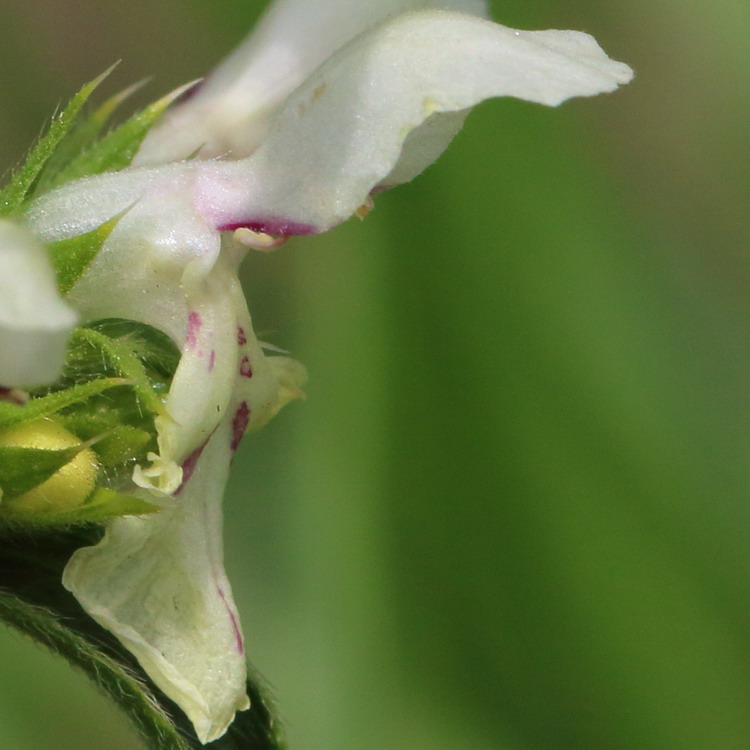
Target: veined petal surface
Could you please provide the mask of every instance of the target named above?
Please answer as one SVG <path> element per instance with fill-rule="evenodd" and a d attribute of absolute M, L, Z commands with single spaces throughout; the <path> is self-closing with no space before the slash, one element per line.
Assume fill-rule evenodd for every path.
<path fill-rule="evenodd" d="M 134 161 L 134 165 L 155 165 L 187 158 L 200 149 L 201 158 L 221 156 L 236 159 L 248 156 L 261 143 L 279 106 L 319 66 L 345 44 L 364 31 L 397 14 L 429 8 L 453 10 L 480 16 L 487 16 L 487 8 L 484 0 L 290 0 L 277 0 L 269 8 L 248 37 L 196 90 L 184 103 L 178 105 L 149 133 Z"/>

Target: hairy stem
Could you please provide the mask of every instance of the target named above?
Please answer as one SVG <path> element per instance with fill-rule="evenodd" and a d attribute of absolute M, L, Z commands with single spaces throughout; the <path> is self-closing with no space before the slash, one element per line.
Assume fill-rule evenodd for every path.
<path fill-rule="evenodd" d="M 128 716 L 149 747 L 155 750 L 190 750 L 190 746 L 180 734 L 166 711 L 161 707 L 145 685 L 126 667 L 120 664 L 62 622 L 53 612 L 42 607 L 27 603 L 14 594 L 0 589 L 0 617 L 5 623 L 30 636 L 84 671 Z"/>

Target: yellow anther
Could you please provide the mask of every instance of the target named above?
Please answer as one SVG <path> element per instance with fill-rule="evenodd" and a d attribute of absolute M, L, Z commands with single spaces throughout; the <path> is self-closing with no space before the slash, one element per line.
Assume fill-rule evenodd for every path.
<path fill-rule="evenodd" d="M 374 201 L 371 195 L 368 195 L 364 203 L 356 209 L 354 213 L 360 220 L 364 220 L 374 208 Z"/>

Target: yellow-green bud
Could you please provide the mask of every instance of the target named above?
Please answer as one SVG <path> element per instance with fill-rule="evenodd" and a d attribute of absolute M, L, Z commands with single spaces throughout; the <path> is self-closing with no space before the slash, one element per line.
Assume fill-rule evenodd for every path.
<path fill-rule="evenodd" d="M 85 448 L 47 480 L 24 494 L 3 502 L 7 507 L 19 510 L 34 512 L 63 512 L 81 506 L 93 490 L 99 467 L 95 454 L 91 449 Z M 41 419 L 19 425 L 0 434 L 0 447 L 22 447 L 52 450 L 59 450 L 80 444 L 81 440 L 52 419 Z"/>

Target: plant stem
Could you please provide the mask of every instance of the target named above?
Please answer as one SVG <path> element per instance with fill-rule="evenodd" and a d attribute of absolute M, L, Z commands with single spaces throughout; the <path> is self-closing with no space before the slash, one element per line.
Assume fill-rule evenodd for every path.
<path fill-rule="evenodd" d="M 70 663 L 79 668 L 125 712 L 147 744 L 152 750 L 190 750 L 190 746 L 176 728 L 168 714 L 157 702 L 149 690 L 130 670 L 113 659 L 66 625 L 51 611 L 24 601 L 12 593 L 0 589 L 0 619 L 21 632 L 31 637 L 67 659 Z"/>

